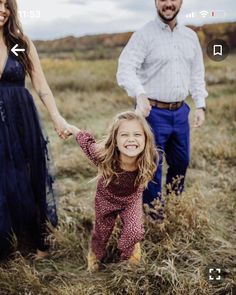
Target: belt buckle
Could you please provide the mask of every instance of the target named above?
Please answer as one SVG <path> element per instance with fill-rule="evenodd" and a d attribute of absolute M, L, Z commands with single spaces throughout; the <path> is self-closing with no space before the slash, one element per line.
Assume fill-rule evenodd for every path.
<path fill-rule="evenodd" d="M 176 104 L 174 103 L 170 103 L 169 106 L 169 110 L 173 110 L 172 106 Z"/>

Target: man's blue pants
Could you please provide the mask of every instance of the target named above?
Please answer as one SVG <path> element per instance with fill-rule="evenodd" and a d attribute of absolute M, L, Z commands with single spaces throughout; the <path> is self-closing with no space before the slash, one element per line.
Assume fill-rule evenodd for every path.
<path fill-rule="evenodd" d="M 162 151 L 159 151 L 160 159 L 157 170 L 152 181 L 148 184 L 148 188 L 144 191 L 143 198 L 144 203 L 150 204 L 155 199 L 161 196 L 162 171 L 163 161 L 163 156 L 165 156 L 168 167 L 166 178 L 167 189 L 167 193 L 173 191 L 177 194 L 179 194 L 183 191 L 184 185 L 184 180 L 187 168 L 189 164 L 190 156 L 189 114 L 190 108 L 185 102 L 178 110 L 169 110 L 152 107 L 150 114 L 146 119 L 151 127 L 155 138 L 157 148 Z"/>

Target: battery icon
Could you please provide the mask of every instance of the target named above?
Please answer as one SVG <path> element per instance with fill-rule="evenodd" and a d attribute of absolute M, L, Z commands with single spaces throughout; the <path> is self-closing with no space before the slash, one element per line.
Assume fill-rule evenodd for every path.
<path fill-rule="evenodd" d="M 223 10 L 215 10 L 211 12 L 211 16 L 213 17 L 220 18 L 224 18 L 226 15 L 225 11 Z"/>

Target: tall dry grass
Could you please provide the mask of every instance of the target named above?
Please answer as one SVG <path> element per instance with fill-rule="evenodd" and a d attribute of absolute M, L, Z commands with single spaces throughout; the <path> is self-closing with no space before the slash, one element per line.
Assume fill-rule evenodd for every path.
<path fill-rule="evenodd" d="M 71 295 L 109 295 L 114 294 L 121 295 L 211 295 L 236 294 L 236 208 L 235 193 L 236 189 L 235 152 L 236 103 L 235 96 L 235 81 L 226 75 L 222 81 L 222 75 L 225 71 L 236 73 L 232 65 L 233 56 L 224 62 L 216 65 L 211 62 L 207 65 L 207 75 L 213 77 L 210 82 L 206 124 L 200 129 L 191 129 L 192 156 L 186 182 L 186 191 L 181 197 L 169 196 L 166 201 L 165 220 L 161 225 L 145 219 L 145 238 L 142 243 L 142 261 L 139 267 L 132 268 L 125 263 L 120 264 L 110 263 L 111 258 L 116 256 L 116 244 L 119 233 L 119 223 L 115 229 L 109 245 L 107 261 L 97 273 L 89 274 L 86 270 L 86 258 L 94 216 L 93 207 L 93 200 L 96 184 L 88 182 L 96 175 L 96 169 L 88 162 L 73 139 L 63 142 L 56 136 L 48 116 L 39 104 L 44 124 L 51 141 L 52 150 L 60 197 L 60 225 L 50 240 L 52 245 L 50 258 L 37 263 L 29 257 L 23 257 L 17 252 L 7 261 L 0 262 L 0 295 L 46 294 Z M 77 61 L 44 59 L 43 64 L 49 82 L 56 96 L 59 108 L 67 119 L 79 127 L 91 130 L 98 138 L 103 135 L 112 117 L 119 111 L 132 108 L 132 101 L 116 86 L 115 77 L 116 61 Z M 222 267 L 224 280 L 213 283 L 209 281 L 209 267 Z"/>

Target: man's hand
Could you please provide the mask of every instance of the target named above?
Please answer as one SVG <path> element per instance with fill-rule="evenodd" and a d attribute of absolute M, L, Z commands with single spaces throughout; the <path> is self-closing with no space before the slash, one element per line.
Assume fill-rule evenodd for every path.
<path fill-rule="evenodd" d="M 137 113 L 141 113 L 144 117 L 147 117 L 149 114 L 151 110 L 151 106 L 149 102 L 148 98 L 146 94 L 140 94 L 137 98 L 137 105 L 136 109 Z"/>
<path fill-rule="evenodd" d="M 193 127 L 196 128 L 200 127 L 203 123 L 205 119 L 205 111 L 201 108 L 199 108 L 195 110 L 194 121 Z"/>

